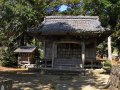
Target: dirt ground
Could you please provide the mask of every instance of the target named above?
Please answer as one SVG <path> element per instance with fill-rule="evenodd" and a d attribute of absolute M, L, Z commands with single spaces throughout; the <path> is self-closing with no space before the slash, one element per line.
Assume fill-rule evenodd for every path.
<path fill-rule="evenodd" d="M 5 78 L 12 79 L 13 81 L 13 90 L 108 90 L 106 89 L 100 89 L 103 87 L 107 84 L 109 76 L 108 74 L 99 74 L 103 71 L 101 69 L 99 70 L 93 70 L 94 74 L 88 75 L 85 76 L 80 74 L 70 75 L 60 75 L 46 74 L 42 74 L 39 72 L 29 72 L 25 70 L 21 69 L 17 69 L 11 68 L 12 69 L 2 68 L 4 69 L 0 69 L 0 78 Z"/>
<path fill-rule="evenodd" d="M 22 68 L 17 68 L 5 67 L 0 66 L 0 71 L 20 71 L 24 70 L 24 71 L 28 69 Z"/>

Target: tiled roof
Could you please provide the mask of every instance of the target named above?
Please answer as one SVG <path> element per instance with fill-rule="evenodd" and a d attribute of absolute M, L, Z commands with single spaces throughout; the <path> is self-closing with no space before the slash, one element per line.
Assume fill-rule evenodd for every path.
<path fill-rule="evenodd" d="M 101 25 L 100 20 L 99 22 L 99 17 L 97 16 L 46 16 L 44 19 L 43 24 L 35 30 L 33 31 L 44 33 L 66 33 L 64 32 L 68 33 L 66 32 L 74 33 L 89 32 L 99 32 L 104 31 L 104 29 Z"/>
<path fill-rule="evenodd" d="M 22 46 L 18 48 L 13 52 L 20 53 L 30 53 L 35 51 L 36 47 L 35 46 L 31 47 L 33 46 L 29 47 L 31 46 Z"/>

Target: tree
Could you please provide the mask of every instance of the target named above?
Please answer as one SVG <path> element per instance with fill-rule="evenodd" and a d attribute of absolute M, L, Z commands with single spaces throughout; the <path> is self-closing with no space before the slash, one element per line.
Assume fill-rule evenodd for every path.
<path fill-rule="evenodd" d="M 95 15 L 100 17 L 100 20 L 103 27 L 108 27 L 108 26 L 112 27 L 110 28 L 113 32 L 112 37 L 112 46 L 113 50 L 115 48 L 119 49 L 117 50 L 120 51 L 120 36 L 119 38 L 120 34 L 120 1 L 118 0 L 88 0 L 90 1 L 86 0 L 80 0 L 80 2 L 74 3 L 74 1 L 70 3 L 68 2 L 72 0 L 63 0 L 67 2 L 68 7 L 71 7 L 68 9 L 69 10 L 62 13 L 70 15 L 72 14 L 73 15 Z M 103 47 L 100 48 L 98 45 L 99 49 L 102 49 L 99 51 L 103 51 L 102 53 L 104 53 L 104 52 L 103 49 L 108 47 L 107 46 L 106 44 L 105 46 L 103 42 L 102 45 Z"/>
<path fill-rule="evenodd" d="M 119 44 L 120 40 L 119 38 L 120 30 L 119 32 L 120 26 L 120 1 L 118 0 L 0 0 L 0 40 L 2 40 L 1 44 L 6 46 L 9 47 L 11 46 L 9 46 L 12 42 L 13 46 L 17 46 L 18 44 L 16 42 L 20 40 L 21 41 L 21 45 L 22 45 L 26 44 L 23 42 L 29 42 L 27 41 L 31 39 L 26 38 L 25 32 L 30 28 L 39 26 L 44 19 L 44 16 L 49 15 L 96 15 L 100 17 L 100 21 L 102 22 L 102 26 L 106 27 L 109 25 L 110 25 L 112 30 L 115 30 L 115 32 L 112 36 L 114 41 L 114 46 L 120 49 Z M 63 4 L 64 4 L 68 6 L 67 10 L 63 12 L 59 12 L 59 7 Z M 10 51 L 9 49 L 8 51 Z"/>
<path fill-rule="evenodd" d="M 5 56 L 2 58 L 0 58 L 0 62 L 1 60 L 4 66 L 5 65 L 9 66 L 14 65 L 14 64 L 17 60 L 16 61 L 15 56 L 13 52 L 14 50 L 18 45 L 17 41 L 20 40 L 22 45 L 24 45 L 24 41 L 29 40 L 31 40 L 25 37 L 29 37 L 24 34 L 27 30 L 29 28 L 34 27 L 39 25 L 43 19 L 44 14 L 43 10 L 45 5 L 44 2 L 44 0 L 28 0 L 30 1 L 22 0 L 0 0 L 0 31 L 0 40 L 3 42 L 0 42 L 1 46 L 3 46 L 5 47 L 0 53 L 1 56 Z"/>

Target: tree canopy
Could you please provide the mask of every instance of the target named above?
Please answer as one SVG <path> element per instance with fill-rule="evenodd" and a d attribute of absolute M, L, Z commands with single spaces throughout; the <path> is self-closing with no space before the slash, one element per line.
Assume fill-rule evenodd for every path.
<path fill-rule="evenodd" d="M 113 29 L 112 39 L 113 37 L 113 47 L 115 47 L 119 49 L 120 52 L 120 0 L 0 0 L 0 40 L 3 42 L 0 42 L 1 45 L 4 45 L 9 46 L 11 43 L 16 44 L 16 42 L 17 40 L 14 39 L 20 39 L 21 41 L 25 41 L 22 39 L 25 39 L 23 33 L 27 31 L 29 28 L 36 27 L 44 20 L 44 16 L 51 15 L 87 15 L 94 16 L 92 15 L 99 16 L 100 18 L 100 19 L 102 26 L 106 27 L 110 26 L 112 31 Z M 59 10 L 61 5 L 65 5 L 67 6 L 67 10 L 60 12 L 60 10 Z M 14 44 L 13 46 L 15 46 Z"/>
<path fill-rule="evenodd" d="M 118 0 L 80 0 L 0 0 L 0 28 L 1 32 L 7 33 L 7 37 L 11 37 L 14 38 L 14 37 L 19 35 L 25 31 L 29 30 L 27 29 L 29 28 L 38 26 L 43 20 L 44 16 L 49 15 L 96 15 L 100 17 L 101 24 L 105 27 L 110 26 L 112 30 L 116 30 L 112 36 L 113 36 L 113 39 L 115 42 L 114 46 L 115 45 L 119 46 L 120 36 L 119 38 L 120 32 L 120 1 Z M 67 5 L 68 9 L 62 12 L 59 11 L 60 6 L 64 4 Z M 13 31 L 17 33 L 12 33 Z"/>

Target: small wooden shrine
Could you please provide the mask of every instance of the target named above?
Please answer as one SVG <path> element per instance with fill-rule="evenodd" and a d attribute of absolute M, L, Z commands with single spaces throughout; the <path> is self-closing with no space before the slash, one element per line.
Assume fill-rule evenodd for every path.
<path fill-rule="evenodd" d="M 34 64 L 35 62 L 34 58 L 36 50 L 36 47 L 28 46 L 22 46 L 18 48 L 13 52 L 18 53 L 18 64 L 21 65 L 30 64 Z"/>
<path fill-rule="evenodd" d="M 93 65 L 99 66 L 93 63 L 96 62 L 96 45 L 100 42 L 104 40 L 110 34 L 110 30 L 108 30 L 102 27 L 98 16 L 46 16 L 44 19 L 43 23 L 38 27 L 30 30 L 31 35 L 33 35 L 44 44 L 44 56 L 45 66 L 46 68 L 61 69 L 66 70 L 64 69 L 71 70 L 79 70 L 80 68 L 84 68 L 88 66 L 93 67 L 95 66 Z"/>

